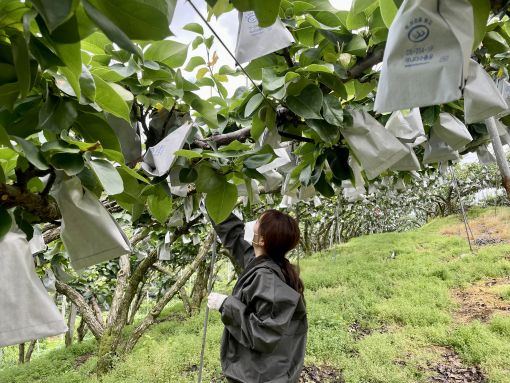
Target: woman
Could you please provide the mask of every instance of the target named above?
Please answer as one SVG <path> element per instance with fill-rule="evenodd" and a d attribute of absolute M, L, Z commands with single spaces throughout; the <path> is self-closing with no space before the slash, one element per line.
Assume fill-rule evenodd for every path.
<path fill-rule="evenodd" d="M 233 214 L 224 222 L 214 227 L 224 245 L 237 260 L 243 270 L 230 296 L 211 292 L 208 299 L 208 307 L 219 310 L 225 327 L 221 344 L 221 360 L 223 372 L 229 382 L 254 383 L 293 383 L 298 381 L 303 364 L 308 326 L 303 291 L 303 284 L 299 277 L 298 273 L 285 256 L 287 252 L 297 246 L 300 234 L 297 222 L 289 216 L 276 210 L 268 210 L 261 215 L 254 226 L 254 237 L 251 245 L 244 240 L 244 224 Z"/>

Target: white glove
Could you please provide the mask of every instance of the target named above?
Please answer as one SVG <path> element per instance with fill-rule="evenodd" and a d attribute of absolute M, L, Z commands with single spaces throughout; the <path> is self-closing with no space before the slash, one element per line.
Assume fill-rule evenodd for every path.
<path fill-rule="evenodd" d="M 226 295 L 213 292 L 211 292 L 208 297 L 208 301 L 207 305 L 210 309 L 214 309 L 219 310 L 224 301 L 228 296 Z"/>

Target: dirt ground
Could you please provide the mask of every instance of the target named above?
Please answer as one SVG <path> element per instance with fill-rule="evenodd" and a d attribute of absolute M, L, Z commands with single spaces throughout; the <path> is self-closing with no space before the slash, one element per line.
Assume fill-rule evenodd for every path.
<path fill-rule="evenodd" d="M 440 356 L 439 360 L 435 362 L 427 362 L 427 370 L 431 371 L 432 375 L 429 381 L 431 382 L 452 383 L 456 382 L 469 383 L 484 383 L 487 381 L 481 370 L 478 366 L 467 366 L 463 365 L 458 355 L 453 351 L 447 348 L 441 347 L 436 347 L 434 351 L 438 352 Z"/>
<path fill-rule="evenodd" d="M 302 371 L 299 381 L 299 383 L 342 383 L 345 381 L 342 377 L 341 371 L 329 366 L 313 366 L 305 366 Z"/>
<path fill-rule="evenodd" d="M 468 220 L 470 236 L 470 238 L 476 246 L 488 245 L 502 243 L 510 243 L 510 218 L 504 215 L 500 215 L 496 216 L 491 214 Z M 448 235 L 456 235 L 466 237 L 466 229 L 464 223 L 462 222 L 456 225 L 446 228 L 440 233 Z"/>
<path fill-rule="evenodd" d="M 455 320 L 459 323 L 467 323 L 478 319 L 482 322 L 486 322 L 491 319 L 494 314 L 510 315 L 510 300 L 505 299 L 501 296 L 501 292 L 506 291 L 510 291 L 510 277 L 493 279 L 478 282 L 466 288 L 453 290 L 453 298 L 458 304 L 458 308 L 454 314 Z"/>

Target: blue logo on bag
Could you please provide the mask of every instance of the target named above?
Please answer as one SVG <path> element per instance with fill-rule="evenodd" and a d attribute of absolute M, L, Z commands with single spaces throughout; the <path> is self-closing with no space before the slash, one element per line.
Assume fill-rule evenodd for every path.
<path fill-rule="evenodd" d="M 416 25 L 411 28 L 408 33 L 408 39 L 413 42 L 416 43 L 424 41 L 429 36 L 430 32 L 429 28 L 425 25 L 421 24 L 422 25 Z"/>

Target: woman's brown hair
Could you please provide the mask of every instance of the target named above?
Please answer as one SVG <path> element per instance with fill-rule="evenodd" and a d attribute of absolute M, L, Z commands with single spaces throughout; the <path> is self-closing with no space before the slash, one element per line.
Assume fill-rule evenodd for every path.
<path fill-rule="evenodd" d="M 296 220 L 290 216 L 274 209 L 271 209 L 264 212 L 259 218 L 259 223 L 258 234 L 263 237 L 264 245 L 264 249 L 267 255 L 277 263 L 281 268 L 287 283 L 303 296 L 304 287 L 303 283 L 299 277 L 299 270 L 293 265 L 289 261 L 285 256 L 287 252 L 293 249 L 298 245 L 300 236 L 299 226 Z"/>

